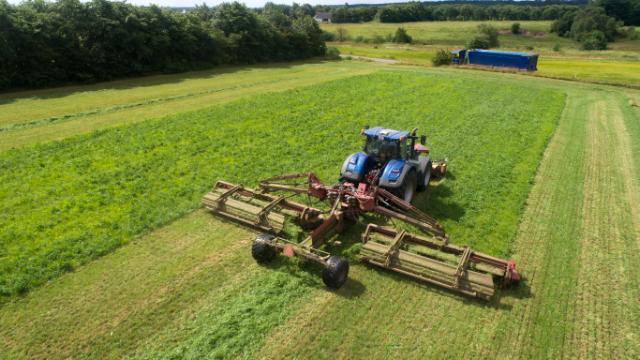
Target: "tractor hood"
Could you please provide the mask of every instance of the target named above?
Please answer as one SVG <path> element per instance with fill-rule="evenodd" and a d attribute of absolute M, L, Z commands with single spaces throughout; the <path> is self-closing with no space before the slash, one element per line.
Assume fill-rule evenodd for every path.
<path fill-rule="evenodd" d="M 341 178 L 356 182 L 361 181 L 363 175 L 366 169 L 366 165 L 369 157 L 366 153 L 362 152 L 358 152 L 349 156 L 344 162 L 341 171 Z"/>
<path fill-rule="evenodd" d="M 379 182 L 380 186 L 389 187 L 393 188 L 398 187 L 402 184 L 404 177 L 410 166 L 406 166 L 405 160 L 399 159 L 394 160 L 390 160 L 385 166 L 381 177 Z"/>

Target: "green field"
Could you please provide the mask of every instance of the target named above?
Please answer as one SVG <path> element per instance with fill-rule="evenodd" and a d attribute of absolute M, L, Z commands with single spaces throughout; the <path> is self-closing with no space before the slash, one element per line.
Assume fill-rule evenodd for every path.
<path fill-rule="evenodd" d="M 360 23 L 354 24 L 350 23 L 344 24 L 322 24 L 323 30 L 335 33 L 338 28 L 346 29 L 348 37 L 354 39 L 360 35 L 366 39 L 372 39 L 376 36 L 380 36 L 384 37 L 395 32 L 398 27 L 404 27 L 413 40 L 428 45 L 455 46 L 466 41 L 477 33 L 477 28 L 479 24 L 489 24 L 499 29 L 504 30 L 509 29 L 513 21 L 463 21 L 392 23 L 382 23 L 373 21 L 373 22 Z M 551 22 L 547 21 L 521 21 L 522 29 L 534 32 L 548 32 L 550 27 Z M 509 35 L 505 38 L 516 40 L 522 45 L 527 45 L 536 41 L 548 41 L 550 38 L 537 37 L 529 36 L 521 38 Z M 573 43 L 565 39 L 561 39 L 564 45 L 568 45 Z"/>
<path fill-rule="evenodd" d="M 509 32 L 514 21 L 447 21 L 442 22 L 378 23 L 380 22 L 372 22 L 353 24 L 322 24 L 323 30 L 334 33 L 340 28 L 346 30 L 348 36 L 352 41 L 359 37 L 371 40 L 378 36 L 384 37 L 395 32 L 398 27 L 405 28 L 414 41 L 421 45 L 425 45 L 440 48 L 450 48 L 463 46 L 474 36 L 478 33 L 477 27 L 481 24 L 490 24 L 500 31 L 499 39 L 502 48 L 525 50 L 532 49 L 540 53 L 554 53 L 553 49 L 556 44 L 565 52 L 570 55 L 594 54 L 594 57 L 640 59 L 637 52 L 640 48 L 640 41 L 623 39 L 609 44 L 610 50 L 590 52 L 581 51 L 579 43 L 567 38 L 563 38 L 549 32 L 552 21 L 518 21 L 524 34 L 514 35 Z"/>
<path fill-rule="evenodd" d="M 431 66 L 431 59 L 439 49 L 451 50 L 463 47 L 477 32 L 477 26 L 482 23 L 490 24 L 500 30 L 500 49 L 535 52 L 540 55 L 538 70 L 534 75 L 550 77 L 638 87 L 640 83 L 640 40 L 622 39 L 609 44 L 609 50 L 599 51 L 581 51 L 578 43 L 570 39 L 563 38 L 549 32 L 551 21 L 521 21 L 522 30 L 531 32 L 520 35 L 514 35 L 509 32 L 512 21 L 493 21 L 483 22 L 461 21 L 446 22 L 423 22 L 394 24 L 373 22 L 358 24 L 323 24 L 323 30 L 335 33 L 338 28 L 345 29 L 350 39 L 346 42 L 335 42 L 330 45 L 337 47 L 343 55 L 351 55 L 398 60 L 405 64 L 424 65 Z M 377 36 L 385 36 L 392 33 L 402 25 L 414 39 L 414 44 L 398 44 L 386 43 L 378 44 L 358 42 L 353 41 L 358 37 L 370 40 Z M 555 45 L 559 46 L 559 51 L 554 50 Z"/>
<path fill-rule="evenodd" d="M 638 90 L 497 73 L 346 61 L 243 69 L 236 78 L 228 71 L 152 77 L 119 82 L 3 95 L 0 137 L 31 139 L 3 147 L 0 153 L 0 284 L 3 295 L 0 311 L 0 358 L 362 358 L 637 358 L 640 354 L 640 263 L 640 144 L 633 140 L 640 132 L 640 97 Z M 455 243 L 472 245 L 478 250 L 515 259 L 526 280 L 517 290 L 501 291 L 495 301 L 484 303 L 352 262 L 350 280 L 338 291 L 327 291 L 315 267 L 282 258 L 267 267 L 255 265 L 248 248 L 255 234 L 198 209 L 200 196 L 219 178 L 252 185 L 260 178 L 287 172 L 313 170 L 330 183 L 334 180 L 345 155 L 360 148 L 359 128 L 365 124 L 404 128 L 418 127 L 427 134 L 435 157 L 449 158 L 450 174 L 415 202 L 442 222 Z M 354 255 L 362 226 L 356 226 L 343 235 L 337 252 Z M 42 122 L 62 114 L 78 114 L 77 118 Z M 113 113 L 117 120 L 92 120 Z M 197 92 L 210 94 L 198 99 L 190 94 Z M 169 99 L 163 103 L 145 102 L 157 98 Z"/>
<path fill-rule="evenodd" d="M 335 62 L 312 62 L 263 65 L 250 67 L 224 67 L 211 70 L 171 75 L 161 75 L 82 86 L 74 86 L 0 94 L 0 150 L 64 138 L 73 135 L 144 120 L 191 109 L 201 108 L 267 92 L 283 90 L 330 80 L 372 72 L 365 66 L 348 66 Z"/>
<path fill-rule="evenodd" d="M 382 73 L 332 82 L 314 87 L 254 98 L 204 110 L 149 121 L 116 130 L 99 132 L 47 145 L 6 152 L 0 156 L 0 193 L 8 199 L 2 202 L 1 213 L 12 215 L 0 219 L 4 255 L 0 264 L 0 294 L 9 295 L 22 292 L 130 241 L 132 237 L 166 223 L 198 207 L 200 198 L 215 179 L 224 177 L 231 181 L 250 184 L 267 175 L 313 169 L 325 178 L 334 177 L 346 152 L 358 150 L 358 131 L 343 134 L 343 128 L 358 129 L 362 124 L 362 113 L 367 112 L 368 122 L 387 123 L 400 128 L 420 127 L 432 136 L 435 154 L 450 157 L 457 179 L 442 190 L 434 191 L 426 208 L 445 219 L 452 218 L 458 224 L 452 234 L 465 238 L 482 250 L 502 255 L 515 230 L 518 212 L 539 157 L 562 107 L 563 95 L 549 91 L 527 89 L 535 100 L 512 101 L 499 115 L 492 114 L 494 104 L 507 102 L 509 92 L 523 91 L 521 86 L 505 86 L 497 82 L 469 83 L 467 79 L 424 75 Z M 449 121 L 460 116 L 477 125 L 477 129 L 462 131 L 467 124 Z M 493 188 L 501 188 L 503 195 L 498 201 L 486 192 Z M 497 175 L 491 183 L 481 176 L 485 170 Z M 370 108 L 366 100 L 385 103 L 385 107 Z M 512 135 L 513 143 L 498 140 L 505 132 Z M 390 116 L 387 107 L 404 109 Z M 298 169 L 301 160 L 306 160 L 308 169 Z M 478 166 L 491 157 L 503 159 Z M 269 157 L 255 164 L 256 155 Z M 538 122 L 524 121 L 533 114 Z M 277 141 L 286 132 L 287 141 Z M 460 102 L 474 105 L 460 108 Z M 475 89 L 471 92 L 466 90 L 464 84 Z M 441 92 L 457 98 L 442 97 Z M 317 138 L 328 139 L 320 145 Z M 351 144 L 345 150 L 340 144 Z M 236 137 L 221 136 L 231 133 Z"/>

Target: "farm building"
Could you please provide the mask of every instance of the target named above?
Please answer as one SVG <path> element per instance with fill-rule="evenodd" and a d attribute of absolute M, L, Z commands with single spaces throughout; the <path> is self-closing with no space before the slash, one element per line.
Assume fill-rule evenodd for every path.
<path fill-rule="evenodd" d="M 315 20 L 320 23 L 331 23 L 332 18 L 332 14 L 329 12 L 317 12 L 314 17 L 314 21 Z"/>

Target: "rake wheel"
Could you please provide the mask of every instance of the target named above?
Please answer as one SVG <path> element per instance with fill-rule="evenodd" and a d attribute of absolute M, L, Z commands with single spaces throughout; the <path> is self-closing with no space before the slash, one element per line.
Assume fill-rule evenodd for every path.
<path fill-rule="evenodd" d="M 276 250 L 271 244 L 274 237 L 273 235 L 264 233 L 257 236 L 253 242 L 251 250 L 252 256 L 258 263 L 264 264 L 270 262 L 276 255 Z"/>
<path fill-rule="evenodd" d="M 330 256 L 327 260 L 324 268 L 322 272 L 322 277 L 323 281 L 328 288 L 339 289 L 346 281 L 348 276 L 349 268 L 349 264 L 347 260 L 339 256 Z"/>

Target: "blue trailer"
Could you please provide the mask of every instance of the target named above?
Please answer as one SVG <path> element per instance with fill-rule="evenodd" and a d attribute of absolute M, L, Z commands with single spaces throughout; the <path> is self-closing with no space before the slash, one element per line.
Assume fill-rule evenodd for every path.
<path fill-rule="evenodd" d="M 452 64 L 466 64 L 482 66 L 516 68 L 522 70 L 533 71 L 537 71 L 538 54 L 520 52 L 474 49 L 468 50 L 462 49 L 452 51 Z"/>

